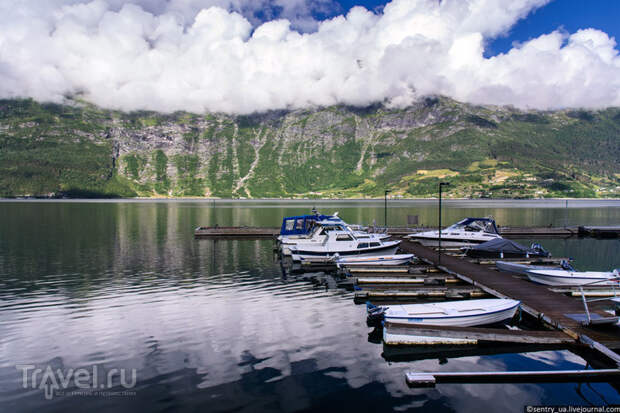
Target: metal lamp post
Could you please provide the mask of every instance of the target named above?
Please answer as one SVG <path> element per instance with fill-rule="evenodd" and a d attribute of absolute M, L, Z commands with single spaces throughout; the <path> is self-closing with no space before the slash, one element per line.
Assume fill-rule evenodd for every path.
<path fill-rule="evenodd" d="M 387 194 L 391 192 L 390 190 L 385 190 L 384 195 L 384 223 L 387 233 Z"/>
<path fill-rule="evenodd" d="M 440 182 L 439 185 L 439 210 L 438 225 L 439 229 L 438 246 L 438 265 L 440 264 L 441 260 L 441 244 L 442 222 L 442 187 L 444 186 L 448 186 L 451 184 L 448 182 Z"/>

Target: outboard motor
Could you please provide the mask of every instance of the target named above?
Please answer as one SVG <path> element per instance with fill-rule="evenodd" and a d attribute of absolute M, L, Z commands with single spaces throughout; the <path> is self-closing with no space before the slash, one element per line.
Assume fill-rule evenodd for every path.
<path fill-rule="evenodd" d="M 574 272 L 575 270 L 570 263 L 566 260 L 562 260 L 560 263 L 560 267 L 564 270 L 568 271 L 572 271 Z"/>
<path fill-rule="evenodd" d="M 380 326 L 384 319 L 384 315 L 386 308 L 384 307 L 374 305 L 369 302 L 366 303 L 367 309 L 367 326 Z"/>
<path fill-rule="evenodd" d="M 550 255 L 550 253 L 544 249 L 541 245 L 537 243 L 533 243 L 530 248 L 533 252 L 540 256 L 547 257 L 551 256 Z"/>

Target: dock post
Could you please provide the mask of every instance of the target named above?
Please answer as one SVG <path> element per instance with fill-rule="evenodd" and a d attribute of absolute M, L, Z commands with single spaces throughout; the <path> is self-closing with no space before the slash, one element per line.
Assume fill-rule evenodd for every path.
<path fill-rule="evenodd" d="M 441 244 L 442 222 L 442 187 L 450 185 L 450 183 L 448 182 L 440 182 L 439 185 L 439 210 L 438 227 L 439 225 L 438 234 L 439 234 L 438 239 L 438 266 L 441 262 Z"/>
<path fill-rule="evenodd" d="M 384 195 L 384 224 L 387 234 L 387 227 L 388 229 L 387 222 L 387 194 L 391 192 L 391 190 L 385 190 Z"/>

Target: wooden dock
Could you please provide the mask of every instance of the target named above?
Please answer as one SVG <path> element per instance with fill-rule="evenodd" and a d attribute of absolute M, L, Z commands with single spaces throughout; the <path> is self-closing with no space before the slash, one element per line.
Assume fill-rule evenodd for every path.
<path fill-rule="evenodd" d="M 615 226 L 578 226 L 578 235 L 583 237 L 606 238 L 616 238 L 620 237 L 620 224 Z"/>
<path fill-rule="evenodd" d="M 386 322 L 384 326 L 384 344 L 391 346 L 418 344 L 417 337 L 432 337 L 440 340 L 445 338 L 463 340 L 470 344 L 497 343 L 538 344 L 570 345 L 575 343 L 575 340 L 564 333 L 559 331 L 531 331 L 476 327 L 462 327 L 419 325 L 414 325 Z"/>
<path fill-rule="evenodd" d="M 532 283 L 522 277 L 499 272 L 493 267 L 495 260 L 473 260 L 458 255 L 442 254 L 440 261 L 436 250 L 403 239 L 400 247 L 404 252 L 414 254 L 417 258 L 412 265 L 391 268 L 371 267 L 340 268 L 334 272 L 316 276 L 316 280 L 328 285 L 331 278 L 333 285 L 354 291 L 354 302 L 361 303 L 369 301 L 385 305 L 423 301 L 429 299 L 434 301 L 494 296 L 519 300 L 523 313 L 527 315 L 517 327 L 508 326 L 504 328 L 409 325 L 387 322 L 369 334 L 374 342 L 382 341 L 384 346 L 382 356 L 385 360 L 403 361 L 513 352 L 568 349 L 583 357 L 591 365 L 601 369 L 589 370 L 490 372 L 407 372 L 407 383 L 410 387 L 433 386 L 438 383 L 562 382 L 620 382 L 620 355 L 613 350 L 620 350 L 620 327 L 607 324 L 616 319 L 609 311 L 615 304 L 609 299 L 588 303 L 588 313 L 581 299 L 566 294 L 577 294 L 574 288 L 553 288 Z M 598 296 L 611 293 L 601 288 L 586 289 L 586 295 Z M 557 258 L 539 259 L 546 264 L 557 264 Z M 519 236 L 527 236 L 525 231 L 515 232 Z M 531 260 L 514 260 L 530 264 Z M 545 232 L 554 236 L 561 232 Z M 371 319 L 368 325 L 373 326 Z"/>
<path fill-rule="evenodd" d="M 575 236 L 590 237 L 613 238 L 620 236 L 620 226 L 600 227 L 586 226 L 576 227 L 500 227 L 499 231 L 502 236 L 506 238 L 567 238 Z M 203 226 L 199 227 L 194 230 L 195 237 L 200 238 L 214 238 L 243 239 L 254 238 L 258 239 L 263 238 L 275 238 L 280 232 L 280 227 L 226 226 Z M 433 227 L 418 227 L 414 228 L 398 227 L 391 227 L 386 230 L 390 235 L 399 236 L 436 229 Z"/>
<path fill-rule="evenodd" d="M 452 287 L 425 287 L 421 286 L 416 288 L 403 288 L 369 289 L 367 287 L 362 291 L 355 291 L 354 301 L 358 303 L 363 303 L 367 301 L 377 302 L 380 301 L 388 301 L 392 302 L 401 301 L 410 301 L 414 299 L 426 298 L 447 299 L 483 298 L 490 295 L 479 288 L 470 286 Z"/>
<path fill-rule="evenodd" d="M 567 383 L 582 382 L 616 382 L 620 381 L 620 369 L 601 369 L 599 370 L 575 370 L 553 371 L 530 371 L 494 372 L 439 372 L 435 373 L 417 372 L 408 372 L 406 375 L 406 382 L 411 387 L 433 387 L 438 383 L 526 383 L 563 382 Z"/>
<path fill-rule="evenodd" d="M 280 232 L 280 227 L 263 227 L 241 226 L 215 226 L 209 227 L 200 226 L 194 230 L 194 236 L 198 238 L 214 238 L 243 239 L 275 238 Z"/>
<path fill-rule="evenodd" d="M 496 297 L 509 298 L 521 301 L 521 309 L 550 327 L 560 330 L 575 339 L 596 347 L 601 345 L 607 349 L 599 348 L 611 358 L 620 361 L 620 356 L 608 350 L 609 349 L 620 349 L 620 329 L 614 326 L 605 328 L 588 326 L 583 325 L 582 321 L 585 316 L 584 306 L 581 301 L 520 278 L 511 276 L 459 258 L 442 254 L 440 263 L 438 263 L 438 254 L 435 250 L 404 240 L 401 244 L 401 249 L 435 265 L 442 270 Z M 589 310 L 592 315 L 600 318 L 611 316 L 602 310 L 606 307 L 602 302 L 592 304 Z"/>

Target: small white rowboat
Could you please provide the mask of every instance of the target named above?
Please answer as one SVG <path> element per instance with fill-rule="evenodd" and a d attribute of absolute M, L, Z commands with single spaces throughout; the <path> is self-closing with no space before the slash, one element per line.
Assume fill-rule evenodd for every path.
<path fill-rule="evenodd" d="M 394 266 L 406 264 L 415 256 L 412 254 L 395 254 L 397 255 L 392 255 L 369 257 L 339 257 L 335 259 L 335 263 L 340 266 Z"/>
<path fill-rule="evenodd" d="M 460 326 L 464 327 L 494 324 L 514 317 L 520 304 L 518 300 L 506 299 L 481 299 L 473 300 L 450 301 L 420 304 L 394 305 L 369 309 L 369 318 L 376 318 L 379 312 L 378 308 L 382 309 L 383 317 L 385 321 L 404 324 L 419 324 L 445 326 Z"/>
<path fill-rule="evenodd" d="M 560 269 L 569 270 L 573 270 L 569 263 L 564 261 L 561 265 L 551 266 L 553 265 L 533 265 L 521 264 L 512 262 L 500 261 L 496 261 L 496 266 L 498 270 L 505 272 L 513 273 L 523 275 L 527 275 L 527 271 L 538 270 L 562 270 Z"/>
<path fill-rule="evenodd" d="M 591 271 L 583 272 L 560 270 L 530 270 L 526 272 L 528 277 L 531 281 L 541 284 L 553 286 L 620 286 L 620 274 L 618 270 L 611 272 L 599 272 Z"/>

